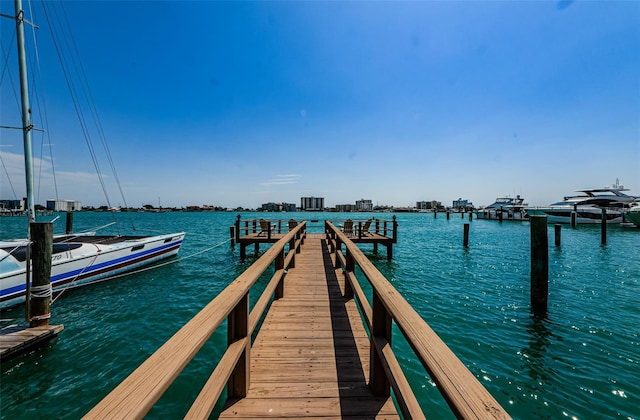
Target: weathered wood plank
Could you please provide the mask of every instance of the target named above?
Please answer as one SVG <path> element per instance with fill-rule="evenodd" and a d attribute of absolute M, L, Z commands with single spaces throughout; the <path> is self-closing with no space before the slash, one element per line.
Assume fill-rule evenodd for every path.
<path fill-rule="evenodd" d="M 0 360 L 5 361 L 15 356 L 41 344 L 57 336 L 64 328 L 62 325 L 42 325 L 44 326 L 32 327 L 21 326 L 9 327 L 0 331 Z"/>

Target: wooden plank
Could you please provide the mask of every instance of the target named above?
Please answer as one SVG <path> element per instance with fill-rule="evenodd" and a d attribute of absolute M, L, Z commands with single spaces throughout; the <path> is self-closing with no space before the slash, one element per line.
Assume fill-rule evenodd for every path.
<path fill-rule="evenodd" d="M 359 397 L 347 398 L 304 398 L 245 398 L 228 405 L 221 418 L 235 418 L 250 417 L 255 418 L 284 417 L 303 418 L 309 416 L 317 417 L 328 416 L 386 416 L 397 416 L 397 412 L 390 398 Z"/>
<path fill-rule="evenodd" d="M 346 417 L 383 418 L 399 418 L 392 399 L 373 396 L 368 385 L 370 343 L 354 301 L 345 299 L 342 294 L 344 278 L 340 271 L 335 270 L 322 234 L 313 238 L 307 237 L 301 253 L 296 256 L 296 267 L 289 270 L 285 280 L 284 297 L 272 303 L 251 350 L 251 384 L 246 398 L 228 402 L 220 418 L 342 418 Z"/>
<path fill-rule="evenodd" d="M 0 331 L 0 360 L 5 361 L 19 354 L 27 351 L 42 344 L 46 341 L 55 337 L 65 328 L 61 325 L 44 325 L 39 327 L 16 326 L 6 328 Z"/>

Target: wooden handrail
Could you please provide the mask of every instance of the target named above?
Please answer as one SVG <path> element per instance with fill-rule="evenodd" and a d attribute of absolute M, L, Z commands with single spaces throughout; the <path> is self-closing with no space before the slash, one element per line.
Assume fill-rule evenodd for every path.
<path fill-rule="evenodd" d="M 341 264 L 345 272 L 345 277 L 349 285 L 370 323 L 369 327 L 371 343 L 370 381 L 373 389 L 379 387 L 381 383 L 386 384 L 386 393 L 390 385 L 398 397 L 400 407 L 406 417 L 417 418 L 425 416 L 421 411 L 416 412 L 413 392 L 404 378 L 398 378 L 402 373 L 397 362 L 390 351 L 391 341 L 384 331 L 387 325 L 375 325 L 379 322 L 388 324 L 390 317 L 398 327 L 449 405 L 454 414 L 460 418 L 510 418 L 508 414 L 495 399 L 404 298 L 389 282 L 355 244 L 334 225 L 326 221 L 325 230 L 328 238 L 331 242 L 330 248 L 336 252 L 336 264 Z M 360 288 L 351 267 L 347 263 L 348 259 L 353 259 L 373 288 L 373 302 L 370 307 Z M 348 258 L 342 256 L 341 244 L 345 245 Z M 380 382 L 383 374 L 387 379 Z"/>
<path fill-rule="evenodd" d="M 83 417 L 87 419 L 100 418 L 142 418 L 154 405 L 225 319 L 229 317 L 229 324 L 243 322 L 247 325 L 233 328 L 236 332 L 240 330 L 242 337 L 231 340 L 225 353 L 189 412 L 188 417 L 208 417 L 224 387 L 219 385 L 220 381 L 248 388 L 248 372 L 244 372 L 246 381 L 234 377 L 243 359 L 248 365 L 250 344 L 250 338 L 258 320 L 263 314 L 270 296 L 283 280 L 288 263 L 292 263 L 306 233 L 306 222 L 303 222 L 277 242 L 178 331 L 91 410 Z M 283 258 L 272 279 L 254 307 L 249 316 L 232 318 L 230 316 L 248 302 L 248 294 L 251 288 L 272 263 L 281 257 L 287 244 L 289 244 L 288 256 Z"/>

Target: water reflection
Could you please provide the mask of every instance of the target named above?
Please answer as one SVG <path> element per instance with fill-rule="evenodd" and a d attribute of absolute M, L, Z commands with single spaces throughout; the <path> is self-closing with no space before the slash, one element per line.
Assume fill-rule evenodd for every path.
<path fill-rule="evenodd" d="M 557 372 L 552 368 L 554 358 L 551 355 L 549 349 L 555 336 L 547 326 L 551 322 L 546 318 L 532 315 L 529 325 L 525 328 L 529 338 L 528 345 L 521 350 L 521 354 L 526 362 L 522 370 L 527 372 L 530 378 L 537 384 L 550 383 Z"/>

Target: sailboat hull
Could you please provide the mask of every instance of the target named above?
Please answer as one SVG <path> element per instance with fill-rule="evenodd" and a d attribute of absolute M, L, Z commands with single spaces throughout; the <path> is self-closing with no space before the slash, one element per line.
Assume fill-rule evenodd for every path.
<path fill-rule="evenodd" d="M 55 243 L 51 269 L 51 282 L 54 293 L 67 289 L 107 280 L 119 275 L 173 256 L 177 254 L 184 238 L 184 233 L 147 237 L 103 237 L 97 236 L 78 238 L 74 241 L 64 241 Z M 8 241 L 0 243 L 0 310 L 25 302 L 26 264 L 24 258 L 24 248 L 27 242 Z"/>

